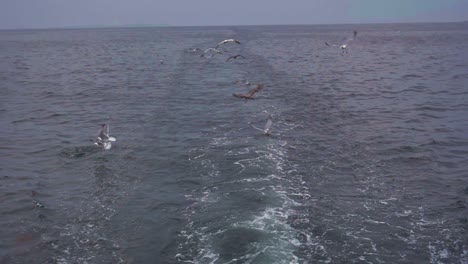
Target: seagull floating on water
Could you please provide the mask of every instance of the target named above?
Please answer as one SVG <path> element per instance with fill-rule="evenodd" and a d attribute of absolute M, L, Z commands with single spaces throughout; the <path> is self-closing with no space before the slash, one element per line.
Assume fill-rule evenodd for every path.
<path fill-rule="evenodd" d="M 263 84 L 258 84 L 253 89 L 249 90 L 249 92 L 245 94 L 237 94 L 233 93 L 232 95 L 235 97 L 247 99 L 256 99 L 252 96 L 256 93 L 261 90 L 264 86 Z"/>
<path fill-rule="evenodd" d="M 112 145 L 111 142 L 115 142 L 117 138 L 109 136 L 109 126 L 106 124 L 101 124 L 101 128 L 99 129 L 97 137 L 94 143 L 96 145 L 101 146 L 105 149 L 107 150 L 111 148 Z"/>
<path fill-rule="evenodd" d="M 41 203 L 38 201 L 34 199 L 32 201 L 35 206 L 36 207 L 41 208 L 45 208 L 45 206 Z"/>
<path fill-rule="evenodd" d="M 267 121 L 265 125 L 264 129 L 263 129 L 253 126 L 251 122 L 249 122 L 249 125 L 253 128 L 262 132 L 266 135 L 270 135 L 270 129 L 273 121 L 272 118 L 271 114 L 269 114 Z"/>
<path fill-rule="evenodd" d="M 224 62 L 227 62 L 231 59 L 236 59 L 240 57 L 242 58 L 246 58 L 245 57 L 239 54 L 236 55 L 228 57 L 226 61 Z"/>
<path fill-rule="evenodd" d="M 328 46 L 336 47 L 338 46 L 342 51 L 342 53 L 348 53 L 348 52 L 347 48 L 351 41 L 353 41 L 356 37 L 357 35 L 357 31 L 354 31 L 353 34 L 353 36 L 348 38 L 343 41 L 341 45 L 330 44 L 326 42 L 323 43 Z"/>
<path fill-rule="evenodd" d="M 227 43 L 234 43 L 241 44 L 240 41 L 233 39 L 228 39 L 224 40 L 217 44 L 216 49 L 218 49 L 220 45 L 223 45 Z"/>

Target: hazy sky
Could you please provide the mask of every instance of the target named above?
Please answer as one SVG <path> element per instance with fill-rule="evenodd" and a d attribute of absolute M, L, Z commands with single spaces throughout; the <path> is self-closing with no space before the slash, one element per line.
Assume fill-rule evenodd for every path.
<path fill-rule="evenodd" d="M 177 26 L 194 25 L 253 25 L 276 24 L 316 24 L 361 23 L 409 22 L 439 22 L 468 20 L 468 0 L 0 0 L 0 28 L 40 28 L 97 25 L 161 24 L 167 24 Z"/>

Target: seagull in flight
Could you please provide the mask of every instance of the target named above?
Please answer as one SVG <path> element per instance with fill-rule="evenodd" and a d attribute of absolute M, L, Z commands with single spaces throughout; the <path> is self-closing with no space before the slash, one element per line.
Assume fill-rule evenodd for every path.
<path fill-rule="evenodd" d="M 352 41 L 356 38 L 357 34 L 357 31 L 353 31 L 353 36 L 348 38 L 343 41 L 341 45 L 330 44 L 326 42 L 323 43 L 328 46 L 337 47 L 337 46 L 341 49 L 343 54 L 348 52 L 347 48 L 351 41 Z"/>
<path fill-rule="evenodd" d="M 231 59 L 236 59 L 240 57 L 242 58 L 246 58 L 245 57 L 239 54 L 236 55 L 228 57 L 226 61 L 224 62 L 227 62 Z"/>
<path fill-rule="evenodd" d="M 95 145 L 100 146 L 107 150 L 111 148 L 111 142 L 115 142 L 117 138 L 109 136 L 109 125 L 105 124 L 101 124 L 101 126 L 98 132 L 97 137 L 94 142 Z"/>
<path fill-rule="evenodd" d="M 270 129 L 273 122 L 271 114 L 269 114 L 267 121 L 264 127 L 264 129 L 259 128 L 254 126 L 250 121 L 249 124 L 252 128 L 253 128 L 262 132 L 263 132 L 264 135 L 271 135 L 270 133 Z"/>
<path fill-rule="evenodd" d="M 201 54 L 201 57 L 211 58 L 213 56 L 217 54 L 221 54 L 224 53 L 216 48 L 209 48 L 207 49 L 202 53 L 204 54 Z M 204 55 L 206 54 L 209 53 L 209 55 L 207 56 Z"/>
<path fill-rule="evenodd" d="M 228 39 L 224 40 L 217 44 L 216 49 L 218 49 L 220 45 L 223 45 L 227 43 L 234 43 L 241 44 L 238 40 L 232 39 Z"/>
<path fill-rule="evenodd" d="M 256 93 L 261 90 L 264 86 L 263 84 L 258 84 L 252 89 L 247 92 L 249 93 L 243 94 L 237 94 L 233 93 L 232 95 L 235 97 L 247 99 L 256 99 L 252 96 Z"/>

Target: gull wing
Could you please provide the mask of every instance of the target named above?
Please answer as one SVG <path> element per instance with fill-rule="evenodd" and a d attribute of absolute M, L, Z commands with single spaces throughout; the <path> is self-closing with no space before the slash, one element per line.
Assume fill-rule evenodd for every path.
<path fill-rule="evenodd" d="M 272 121 L 272 116 L 270 115 L 269 114 L 268 119 L 265 126 L 264 131 L 269 131 L 270 128 L 272 124 L 273 120 Z"/>
<path fill-rule="evenodd" d="M 245 95 L 250 97 L 252 96 L 263 88 L 265 86 L 262 84 L 258 84 L 258 85 L 249 91 L 249 92 Z"/>
<path fill-rule="evenodd" d="M 225 62 L 227 62 L 231 59 L 237 59 L 239 57 L 245 58 L 245 57 L 239 54 L 233 56 L 231 56 L 228 58 L 227 59 Z"/>
<path fill-rule="evenodd" d="M 109 126 L 107 124 L 103 124 L 99 130 L 97 136 L 99 138 L 102 140 L 110 138 L 109 137 Z"/>
<path fill-rule="evenodd" d="M 326 42 L 324 42 L 326 46 L 334 47 L 338 46 L 334 44 L 330 44 Z"/>
<path fill-rule="evenodd" d="M 225 42 L 226 44 L 226 40 L 222 40 L 224 41 L 219 42 L 216 47 L 217 50 L 221 44 L 222 46 Z"/>
<path fill-rule="evenodd" d="M 357 35 L 357 31 L 353 31 L 353 36 L 351 37 L 349 37 L 342 41 L 342 45 L 346 45 L 348 44 L 355 39 Z"/>
<path fill-rule="evenodd" d="M 204 53 L 211 52 L 209 51 L 218 53 L 222 54 L 222 52 L 216 48 L 209 48 L 205 50 Z"/>
<path fill-rule="evenodd" d="M 102 126 L 98 131 L 97 136 L 97 137 L 102 139 L 104 136 L 104 131 Z"/>
<path fill-rule="evenodd" d="M 215 48 L 209 48 L 204 51 L 204 52 L 201 56 L 201 57 L 205 57 L 210 58 L 218 53 L 220 54 L 224 53 L 223 52 Z M 205 56 L 206 53 L 211 53 L 207 56 Z"/>
<path fill-rule="evenodd" d="M 107 138 L 109 138 L 109 125 L 105 124 L 104 127 L 104 132 Z"/>
<path fill-rule="evenodd" d="M 238 44 L 241 44 L 240 41 L 233 39 L 227 39 L 225 40 L 224 40 L 218 43 L 216 47 L 216 49 L 221 45 L 225 44 L 229 42 L 234 42 Z"/>
<path fill-rule="evenodd" d="M 266 132 L 264 130 L 254 126 L 249 122 L 249 126 L 250 126 L 255 129 L 262 132 Z"/>

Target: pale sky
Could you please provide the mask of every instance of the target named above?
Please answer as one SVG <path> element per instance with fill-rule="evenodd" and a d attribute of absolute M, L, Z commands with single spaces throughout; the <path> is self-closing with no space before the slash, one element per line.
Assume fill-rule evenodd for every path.
<path fill-rule="evenodd" d="M 0 0 L 0 29 L 31 28 L 47 28 L 102 25 L 114 26 L 119 25 L 146 24 L 166 24 L 174 26 L 237 25 L 268 25 L 291 24 L 332 24 L 365 23 L 424 22 L 439 22 L 468 21 L 468 0 Z"/>

